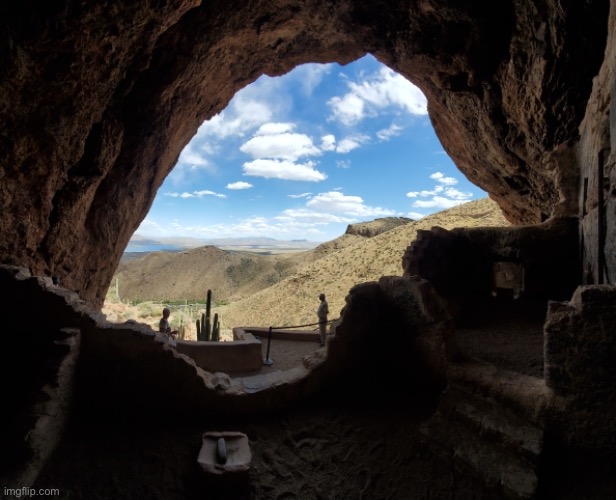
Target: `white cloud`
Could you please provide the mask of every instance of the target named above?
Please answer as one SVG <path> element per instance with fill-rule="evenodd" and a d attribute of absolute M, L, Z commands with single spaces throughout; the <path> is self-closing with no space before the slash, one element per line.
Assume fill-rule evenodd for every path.
<path fill-rule="evenodd" d="M 336 142 L 335 136 L 333 134 L 329 134 L 324 136 L 321 138 L 321 144 L 320 146 L 321 150 L 326 151 L 331 151 L 335 150 L 335 146 Z"/>
<path fill-rule="evenodd" d="M 332 114 L 330 118 L 335 119 L 346 125 L 353 125 L 368 116 L 377 116 L 382 109 L 392 107 L 401 109 L 412 115 L 427 115 L 427 102 L 425 97 L 419 89 L 403 77 L 388 68 L 384 67 L 374 74 L 359 82 L 348 82 L 349 92 L 342 97 L 336 96 L 330 99 L 328 103 L 332 110 Z"/>
<path fill-rule="evenodd" d="M 412 191 L 405 195 L 410 198 L 426 198 L 415 200 L 412 204 L 413 207 L 418 208 L 446 209 L 467 202 L 473 197 L 473 193 L 469 192 L 464 192 L 450 186 L 457 184 L 458 180 L 452 177 L 449 177 L 440 172 L 436 172 L 430 175 L 430 178 L 436 181 L 437 185 L 432 190 Z"/>
<path fill-rule="evenodd" d="M 203 156 L 200 152 L 195 150 L 195 145 L 189 144 L 182 152 L 179 157 L 178 162 L 184 164 L 194 167 L 207 167 L 209 163 L 208 159 Z"/>
<path fill-rule="evenodd" d="M 222 198 L 228 197 L 224 194 L 217 193 L 209 190 L 199 190 L 201 191 L 185 192 L 180 193 L 174 192 L 168 192 L 164 193 L 163 192 L 164 196 L 168 196 L 174 198 L 180 198 L 184 199 L 193 198 L 200 198 L 206 196 L 212 196 Z"/>
<path fill-rule="evenodd" d="M 311 96 L 313 91 L 321 82 L 326 75 L 330 73 L 333 66 L 333 64 L 305 64 L 295 68 L 292 73 L 299 83 L 305 96 L 307 97 Z"/>
<path fill-rule="evenodd" d="M 306 206 L 319 211 L 331 213 L 339 213 L 356 216 L 365 217 L 373 217 L 390 216 L 395 215 L 395 211 L 379 207 L 371 207 L 364 204 L 364 200 L 358 196 L 353 196 L 345 195 L 338 191 L 329 191 L 331 192 L 321 193 L 312 198 L 307 202 Z"/>
<path fill-rule="evenodd" d="M 243 190 L 252 188 L 253 186 L 252 184 L 242 181 L 238 181 L 236 182 L 227 184 L 227 189 L 234 190 Z"/>
<path fill-rule="evenodd" d="M 305 224 L 314 224 L 321 225 L 335 223 L 351 223 L 356 221 L 356 219 L 319 211 L 303 209 L 288 209 L 283 211 L 281 215 L 275 217 L 275 219 L 281 222 L 292 223 L 290 222 L 296 223 L 300 221 Z"/>
<path fill-rule="evenodd" d="M 443 174 L 444 173 L 438 172 L 433 173 L 435 174 L 430 175 L 430 178 L 433 179 L 442 184 L 450 185 L 454 185 L 458 183 L 458 180 L 452 177 L 448 177 Z"/>
<path fill-rule="evenodd" d="M 165 234 L 166 232 L 163 226 L 151 219 L 145 218 L 141 223 L 135 232 L 135 234 L 143 234 L 143 235 L 147 234 L 151 235 L 156 234 Z"/>
<path fill-rule="evenodd" d="M 294 163 L 294 161 L 269 159 L 257 159 L 243 164 L 244 175 L 287 180 L 302 181 L 310 181 L 314 182 L 321 181 L 327 178 L 327 175 L 315 169 L 315 163 L 310 161 L 303 164 Z"/>
<path fill-rule="evenodd" d="M 295 128 L 295 124 L 289 123 L 285 123 L 269 122 L 261 125 L 254 135 L 256 136 L 269 135 L 274 135 L 283 134 L 288 132 L 292 132 Z"/>
<path fill-rule="evenodd" d="M 411 198 L 433 196 L 443 192 L 445 188 L 442 186 L 438 185 L 432 190 L 424 190 L 416 192 L 410 192 L 406 194 L 406 196 Z"/>
<path fill-rule="evenodd" d="M 351 168 L 351 161 L 347 160 L 337 160 L 336 162 L 336 166 L 337 168 L 346 169 Z"/>
<path fill-rule="evenodd" d="M 312 195 L 313 194 L 309 192 L 307 193 L 296 194 L 292 194 L 286 195 L 290 198 L 306 198 Z"/>
<path fill-rule="evenodd" d="M 253 83 L 238 91 L 223 111 L 203 123 L 198 130 L 196 139 L 210 137 L 222 139 L 234 136 L 243 136 L 262 125 L 271 121 L 274 115 L 284 114 L 284 111 L 290 107 L 291 98 L 289 93 L 279 91 L 284 84 L 283 80 L 276 78 L 260 78 Z"/>
<path fill-rule="evenodd" d="M 273 113 L 271 108 L 268 103 L 260 101 L 243 98 L 239 92 L 225 110 L 206 121 L 199 128 L 197 134 L 197 138 L 206 137 L 215 137 L 219 139 L 223 139 L 232 136 L 242 136 L 259 126 L 271 120 Z"/>
<path fill-rule="evenodd" d="M 446 209 L 451 208 L 460 204 L 464 203 L 470 200 L 464 199 L 453 199 L 445 198 L 440 196 L 436 196 L 429 200 L 418 200 L 413 203 L 413 207 L 420 208 L 431 208 Z"/>
<path fill-rule="evenodd" d="M 318 226 L 325 225 L 338 220 L 332 220 L 304 217 L 297 217 L 286 215 L 272 218 L 258 217 L 245 218 L 232 223 L 209 224 L 205 226 L 176 226 L 176 233 L 192 234 L 196 237 L 206 238 L 217 237 L 260 236 L 267 235 L 280 238 L 317 237 L 321 235 Z"/>
<path fill-rule="evenodd" d="M 396 136 L 400 135 L 403 129 L 400 125 L 393 124 L 386 129 L 379 130 L 376 134 L 378 138 L 383 141 L 387 141 Z"/>
<path fill-rule="evenodd" d="M 352 125 L 362 120 L 365 114 L 365 104 L 363 100 L 352 92 L 342 97 L 335 96 L 328 101 L 328 105 L 332 108 L 333 113 L 332 118 L 336 119 L 346 125 Z"/>
<path fill-rule="evenodd" d="M 470 192 L 462 192 L 454 188 L 446 188 L 443 192 L 445 196 L 446 196 L 453 199 L 462 200 L 467 200 L 473 196 L 474 195 Z"/>
<path fill-rule="evenodd" d="M 349 152 L 359 147 L 363 144 L 369 141 L 370 139 L 367 135 L 359 134 L 354 135 L 346 137 L 340 141 L 336 148 L 336 152 L 344 154 Z"/>
<path fill-rule="evenodd" d="M 418 220 L 424 217 L 425 217 L 425 215 L 418 212 L 411 211 L 406 214 L 405 217 L 410 218 L 414 220 Z"/>
<path fill-rule="evenodd" d="M 263 158 L 271 158 L 294 161 L 302 156 L 320 155 L 321 151 L 313 143 L 311 138 L 303 134 L 293 133 L 284 133 L 272 135 L 260 135 L 252 138 L 241 146 L 240 150 L 256 159 Z"/>

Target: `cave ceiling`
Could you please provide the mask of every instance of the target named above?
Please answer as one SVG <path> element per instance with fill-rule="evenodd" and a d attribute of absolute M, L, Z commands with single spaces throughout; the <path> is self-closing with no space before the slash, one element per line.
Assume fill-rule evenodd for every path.
<path fill-rule="evenodd" d="M 224 1 L 166 0 L 123 2 L 83 0 L 59 2 L 4 2 L 0 7 L 0 133 L 1 197 L 4 223 L 0 229 L 0 252 L 4 263 L 28 267 L 33 273 L 59 277 L 91 304 L 100 305 L 128 240 L 148 212 L 158 188 L 201 123 L 223 110 L 236 92 L 262 75 L 282 75 L 301 63 L 350 62 L 369 53 L 416 84 L 426 95 L 431 120 L 444 148 L 464 175 L 498 202 L 509 221 L 520 224 L 537 223 L 552 215 L 571 215 L 577 193 L 570 161 L 593 82 L 604 56 L 609 1 L 463 1 L 445 0 L 369 1 L 333 0 L 228 2 Z"/>

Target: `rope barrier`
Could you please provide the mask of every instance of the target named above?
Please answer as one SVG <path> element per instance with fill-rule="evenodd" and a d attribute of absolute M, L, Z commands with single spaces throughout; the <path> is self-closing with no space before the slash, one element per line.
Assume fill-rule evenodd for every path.
<path fill-rule="evenodd" d="M 269 366 L 273 364 L 273 360 L 270 359 L 271 334 L 274 329 L 279 330 L 283 330 L 297 328 L 301 328 L 305 327 L 331 323 L 338 320 L 339 318 L 334 319 L 323 322 L 291 326 L 277 327 L 270 326 L 268 333 L 268 342 L 267 347 L 266 356 L 263 360 L 263 365 Z"/>
<path fill-rule="evenodd" d="M 273 330 L 286 329 L 301 328 L 309 326 L 316 326 L 321 324 L 321 322 L 317 322 L 315 323 L 307 324 L 291 326 L 284 326 L 276 327 L 270 326 L 269 328 Z M 325 322 L 326 324 L 331 323 L 338 320 L 340 318 L 336 318 L 336 319 L 329 320 Z"/>

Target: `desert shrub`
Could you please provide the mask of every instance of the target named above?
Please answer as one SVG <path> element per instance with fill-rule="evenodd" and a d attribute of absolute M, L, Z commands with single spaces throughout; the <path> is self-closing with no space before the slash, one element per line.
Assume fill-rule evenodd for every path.
<path fill-rule="evenodd" d="M 139 318 L 148 318 L 154 316 L 160 316 L 162 313 L 163 305 L 152 302 L 141 302 L 143 303 L 137 304 L 138 308 L 138 314 Z"/>

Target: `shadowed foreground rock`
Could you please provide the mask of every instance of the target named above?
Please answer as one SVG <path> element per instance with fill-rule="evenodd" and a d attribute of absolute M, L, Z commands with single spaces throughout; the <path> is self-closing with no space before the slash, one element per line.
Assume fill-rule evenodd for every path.
<path fill-rule="evenodd" d="M 266 409 L 276 413 L 319 393 L 326 379 L 351 368 L 367 382 L 382 380 L 359 369 L 366 357 L 374 356 L 378 367 L 400 380 L 423 373 L 434 388 L 447 387 L 425 429 L 458 429 L 438 421 L 465 415 L 459 407 L 479 409 L 463 439 L 450 433 L 425 432 L 445 447 L 446 460 L 465 462 L 489 491 L 498 496 L 559 498 L 604 497 L 613 492 L 616 396 L 614 309 L 616 259 L 616 0 L 467 2 L 432 0 L 199 2 L 195 0 L 115 2 L 33 0 L 29 2 L 4 2 L 0 7 L 0 203 L 4 221 L 0 229 L 0 275 L 7 311 L 28 310 L 28 318 L 13 314 L 4 318 L 5 346 L 0 364 L 3 392 L 2 463 L 7 485 L 31 485 L 74 414 L 71 402 L 109 419 L 132 417 L 127 408 L 156 414 L 178 408 L 194 417 L 225 413 L 247 418 Z M 463 173 L 496 200 L 509 220 L 521 227 L 500 231 L 429 231 L 410 244 L 400 276 L 357 286 L 349 294 L 348 313 L 327 356 L 322 352 L 303 366 L 272 379 L 234 381 L 227 375 L 206 373 L 145 326 L 108 325 L 98 312 L 128 240 L 147 213 L 159 187 L 202 122 L 223 110 L 236 91 L 263 75 L 280 75 L 306 62 L 349 62 L 369 53 L 417 85 L 427 96 L 430 119 L 445 149 Z M 519 299 L 545 308 L 543 377 L 523 375 L 468 356 L 457 349 L 455 321 L 468 320 L 496 297 L 514 309 Z M 545 439 L 537 450 L 543 467 L 520 467 L 514 477 L 490 466 L 483 453 L 471 453 L 491 431 L 483 424 L 491 415 L 509 411 L 521 414 L 514 427 L 531 428 Z M 352 485 L 345 496 L 361 497 L 373 481 L 370 462 L 363 470 L 351 469 Z M 497 432 L 498 439 L 488 439 L 488 455 L 496 444 L 526 461 L 535 459 L 510 441 L 519 433 Z M 446 493 L 432 485 L 413 490 L 419 496 L 477 496 L 477 490 L 458 490 L 455 473 Z M 412 455 L 396 434 L 382 438 L 397 440 L 396 476 L 404 475 Z M 173 475 L 171 490 L 182 495 L 192 483 L 190 477 Z M 351 340 L 370 334 L 386 340 L 377 348 Z M 122 489 L 107 480 L 100 490 L 116 498 Z M 392 479 L 390 493 L 402 494 Z M 430 334 L 413 336 L 417 326 Z M 272 481 L 258 490 L 271 493 Z"/>

